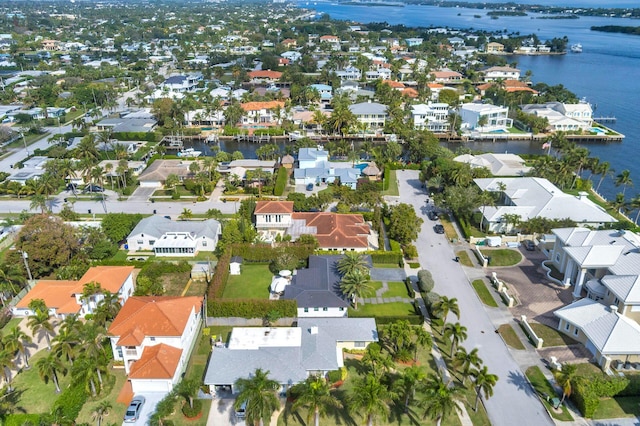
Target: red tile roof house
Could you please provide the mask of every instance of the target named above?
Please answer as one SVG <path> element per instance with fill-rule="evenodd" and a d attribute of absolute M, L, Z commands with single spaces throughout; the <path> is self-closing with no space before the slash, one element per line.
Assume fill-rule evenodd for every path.
<path fill-rule="evenodd" d="M 146 392 L 170 392 L 178 382 L 187 365 L 188 359 L 193 349 L 202 319 L 203 297 L 146 296 L 141 297 L 136 296 L 129 298 L 109 328 L 108 332 L 115 361 L 123 361 L 133 393 Z"/>
<path fill-rule="evenodd" d="M 132 295 L 134 287 L 134 268 L 130 266 L 97 266 L 90 268 L 78 281 L 68 280 L 39 280 L 36 284 L 12 309 L 12 314 L 16 316 L 23 316 L 34 315 L 28 305 L 33 299 L 43 299 L 51 314 L 56 318 L 63 319 L 69 315 L 76 314 L 82 317 L 92 313 L 102 299 L 104 298 L 102 294 L 96 294 L 85 300 L 82 296 L 84 287 L 87 283 L 96 282 L 105 290 L 118 295 L 122 304 Z"/>
<path fill-rule="evenodd" d="M 265 70 L 255 70 L 257 71 L 252 71 L 248 73 L 249 78 L 251 79 L 251 83 L 255 84 L 264 83 L 274 83 L 278 81 L 282 77 L 282 73 L 277 71 Z"/>

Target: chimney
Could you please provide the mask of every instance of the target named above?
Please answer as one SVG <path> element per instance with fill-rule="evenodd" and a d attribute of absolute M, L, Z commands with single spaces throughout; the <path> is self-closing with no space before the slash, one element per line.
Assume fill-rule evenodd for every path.
<path fill-rule="evenodd" d="M 619 312 L 618 311 L 618 306 L 614 305 L 610 305 L 609 308 L 610 312 L 615 313 Z"/>
<path fill-rule="evenodd" d="M 313 326 L 309 328 L 309 331 L 311 335 L 317 335 L 318 333 L 318 328 L 317 326 Z"/>

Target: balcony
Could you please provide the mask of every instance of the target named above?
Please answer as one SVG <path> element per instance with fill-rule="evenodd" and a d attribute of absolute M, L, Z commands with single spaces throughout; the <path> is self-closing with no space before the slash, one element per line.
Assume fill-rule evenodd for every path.
<path fill-rule="evenodd" d="M 287 228 L 290 226 L 290 222 L 258 222 L 260 223 L 256 223 L 256 228 L 260 229 L 271 228 Z"/>
<path fill-rule="evenodd" d="M 136 349 L 125 349 L 124 351 L 124 355 L 126 355 L 128 357 L 137 357 L 138 355 L 138 353 Z"/>

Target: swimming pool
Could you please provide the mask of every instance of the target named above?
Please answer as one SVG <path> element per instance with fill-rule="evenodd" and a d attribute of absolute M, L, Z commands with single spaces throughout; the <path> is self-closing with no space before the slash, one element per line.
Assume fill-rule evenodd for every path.
<path fill-rule="evenodd" d="M 508 131 L 504 129 L 498 129 L 494 130 L 488 133 L 495 133 L 497 134 L 508 133 Z"/>
<path fill-rule="evenodd" d="M 597 127 L 592 127 L 590 130 L 591 132 L 599 134 L 604 134 L 606 133 L 605 130 L 602 129 Z"/>

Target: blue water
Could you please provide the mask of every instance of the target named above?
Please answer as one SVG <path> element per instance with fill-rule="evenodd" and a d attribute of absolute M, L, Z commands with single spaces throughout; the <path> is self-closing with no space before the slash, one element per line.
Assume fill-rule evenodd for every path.
<path fill-rule="evenodd" d="M 607 125 L 627 136 L 622 144 L 592 144 L 587 146 L 593 155 L 611 163 L 617 174 L 624 169 L 630 169 L 632 178 L 636 181 L 636 189 L 627 189 L 627 199 L 635 196 L 640 188 L 640 164 L 637 160 L 640 129 L 640 109 L 637 98 L 640 93 L 640 36 L 597 32 L 589 30 L 591 26 L 610 25 L 640 26 L 637 20 L 599 17 L 583 17 L 571 20 L 550 20 L 534 19 L 536 14 L 523 17 L 502 17 L 496 20 L 484 16 L 486 12 L 475 9 L 411 5 L 403 7 L 366 7 L 318 2 L 312 6 L 315 10 L 327 13 L 334 19 L 353 20 L 361 23 L 386 21 L 392 24 L 427 27 L 431 26 L 464 29 L 472 28 L 493 31 L 505 30 L 522 34 L 536 33 L 541 40 L 567 35 L 571 43 L 582 43 L 584 53 L 559 56 L 507 56 L 509 62 L 515 61 L 524 74 L 527 69 L 533 72 L 532 81 L 563 85 L 596 107 L 595 116 L 617 116 L 617 123 Z M 530 153 L 543 153 L 539 145 L 520 142 L 470 143 L 470 148 L 497 152 Z M 555 1 L 526 0 L 522 3 L 554 5 L 562 4 L 568 7 L 589 6 L 624 7 L 640 7 L 639 1 L 597 1 L 593 0 Z M 608 198 L 614 198 L 619 189 L 614 186 L 612 179 L 606 179 L 599 190 Z M 300 7 L 312 7 L 303 2 Z M 483 15 L 479 19 L 473 15 Z"/>

